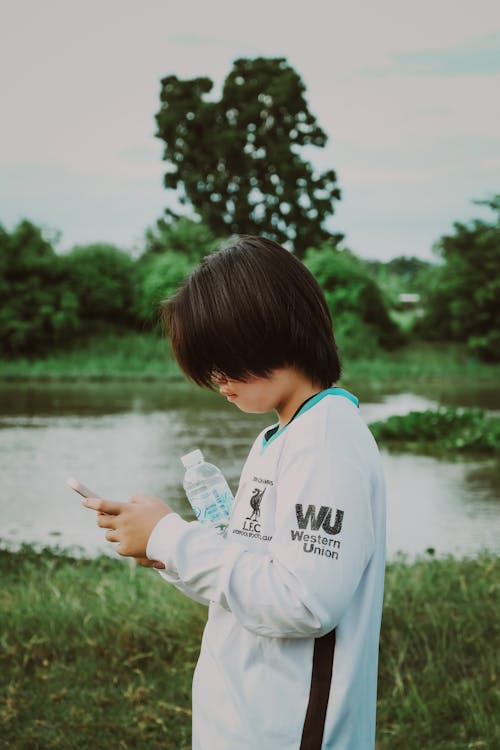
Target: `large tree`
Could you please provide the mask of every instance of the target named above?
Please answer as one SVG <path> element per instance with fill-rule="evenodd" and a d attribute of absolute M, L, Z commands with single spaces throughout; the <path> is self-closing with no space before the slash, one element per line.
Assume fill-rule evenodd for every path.
<path fill-rule="evenodd" d="M 237 233 L 262 234 L 283 243 L 289 241 L 298 257 L 302 257 L 308 247 L 321 245 L 324 241 L 339 242 L 344 235 L 329 233 L 324 224 L 334 212 L 334 203 L 341 196 L 334 170 L 316 173 L 312 165 L 300 155 L 304 146 L 325 147 L 327 136 L 309 110 L 305 97 L 305 87 L 300 77 L 284 58 L 237 59 L 224 83 L 220 99 L 207 98 L 214 84 L 207 76 L 181 81 L 173 74 L 162 79 L 160 109 L 156 116 L 158 127 L 157 136 L 165 142 L 164 158 L 168 166 L 164 181 L 166 188 L 175 190 L 181 203 L 190 203 L 217 237 Z"/>

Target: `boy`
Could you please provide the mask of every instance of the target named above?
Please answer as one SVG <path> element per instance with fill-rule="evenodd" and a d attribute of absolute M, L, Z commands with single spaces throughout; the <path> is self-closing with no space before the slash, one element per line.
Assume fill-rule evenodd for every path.
<path fill-rule="evenodd" d="M 128 503 L 91 500 L 84 503 L 100 512 L 98 520 L 110 541 L 119 542 L 118 553 L 136 558 L 141 564 L 162 568 L 160 574 L 189 596 L 209 605 L 209 614 L 193 682 L 193 749 L 202 750 L 374 750 L 378 646 L 381 620 L 385 557 L 385 489 L 379 454 L 374 439 L 360 416 L 356 397 L 335 386 L 341 372 L 329 311 L 321 289 L 304 265 L 282 247 L 265 238 L 242 236 L 202 261 L 172 298 L 162 305 L 174 355 L 188 377 L 201 386 L 214 388 L 243 411 L 257 413 L 276 410 L 279 421 L 259 434 L 244 465 L 226 539 L 197 522 L 186 522 L 160 500 L 137 495 Z"/>

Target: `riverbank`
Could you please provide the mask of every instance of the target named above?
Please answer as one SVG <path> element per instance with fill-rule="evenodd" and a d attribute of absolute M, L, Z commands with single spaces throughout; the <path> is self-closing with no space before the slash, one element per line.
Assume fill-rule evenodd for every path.
<path fill-rule="evenodd" d="M 127 333 L 123 335 L 106 335 L 80 342 L 63 351 L 57 351 L 35 358 L 22 357 L 0 361 L 0 379 L 13 381 L 26 380 L 142 380 L 180 380 L 184 378 L 172 356 L 166 339 L 150 333 Z M 414 342 L 392 352 L 380 351 L 376 358 L 365 359 L 361 357 L 344 361 L 343 381 L 357 381 L 369 378 L 372 383 L 422 383 L 442 380 L 444 375 L 448 380 L 498 383 L 500 379 L 500 364 L 489 365 L 470 358 L 462 347 L 455 345 L 432 344 L 421 342 Z"/>
<path fill-rule="evenodd" d="M 166 339 L 151 334 L 127 333 L 122 335 L 114 334 L 105 335 L 80 341 L 63 350 L 57 350 L 35 357 L 4 358 L 0 363 L 0 380 L 12 381 L 27 380 L 93 380 L 97 381 L 116 380 L 181 380 L 183 376 L 172 356 Z"/>
<path fill-rule="evenodd" d="M 47 551 L 39 555 L 29 547 L 17 554 L 0 550 L 1 591 L 0 722 L 2 726 L 0 746 L 29 750 L 53 748 L 60 750 L 88 750 L 103 747 L 143 750 L 188 750 L 190 746 L 190 685 L 206 611 L 163 583 L 155 572 L 129 566 L 126 561 L 109 559 L 76 560 Z M 485 554 L 473 559 L 425 559 L 408 566 L 403 560 L 388 565 L 380 654 L 377 750 L 488 750 L 500 743 L 500 730 L 495 718 L 500 712 L 495 665 L 500 644 L 500 627 L 497 616 L 500 594 L 500 558 Z"/>

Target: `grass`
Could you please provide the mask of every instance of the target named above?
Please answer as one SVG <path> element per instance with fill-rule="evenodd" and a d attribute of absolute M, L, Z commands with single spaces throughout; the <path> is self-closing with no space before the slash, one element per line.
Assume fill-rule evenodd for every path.
<path fill-rule="evenodd" d="M 190 692 L 192 675 L 205 616 L 204 610 L 166 585 L 151 571 L 133 568 L 111 559 L 77 560 L 58 556 L 48 551 L 38 555 L 27 547 L 20 554 L 1 552 L 2 587 L 1 598 L 2 680 L 0 707 L 0 747 L 33 750 L 40 748 L 78 748 L 82 750 L 101 748 L 188 748 L 190 744 Z"/>
<path fill-rule="evenodd" d="M 63 351 L 56 351 L 37 357 L 1 358 L 0 363 L 0 379 L 93 379 L 97 380 L 114 379 L 179 379 L 183 377 L 171 355 L 167 340 L 147 332 L 103 335 L 75 343 Z M 393 352 L 380 351 L 377 357 L 350 359 L 344 363 L 344 380 L 359 380 L 369 378 L 371 382 L 424 382 L 442 379 L 445 372 L 447 378 L 457 381 L 476 381 L 497 382 L 500 378 L 500 364 L 492 365 L 473 360 L 461 346 L 415 342 Z"/>
<path fill-rule="evenodd" d="M 96 380 L 150 380 L 179 379 L 183 378 L 177 365 L 172 356 L 166 339 L 150 334 L 127 333 L 122 335 L 108 334 L 89 338 L 74 344 L 67 349 L 55 351 L 35 357 L 3 358 L 0 362 L 0 379 L 9 380 L 27 379 L 44 380 L 79 380 L 83 379 Z"/>
<path fill-rule="evenodd" d="M 19 553 L 0 551 L 1 590 L 0 721 L 0 747 L 33 750 L 53 748 L 60 750 L 89 749 L 186 750 L 190 747 L 190 684 L 205 617 L 205 609 L 178 594 L 154 573 L 111 559 L 77 560 L 45 550 L 39 555 L 27 546 Z M 500 644 L 499 605 L 500 558 L 485 553 L 474 559 L 425 559 L 409 565 L 403 559 L 388 566 L 380 654 L 377 739 L 377 750 L 489 750 L 500 745 L 498 674 L 495 667 Z"/>
<path fill-rule="evenodd" d="M 500 377 L 500 363 L 493 364 L 485 363 L 469 355 L 464 347 L 456 344 L 434 343 L 415 341 L 391 352 L 380 351 L 376 358 L 358 358 L 344 362 L 344 377 L 358 379 L 369 378 L 372 383 L 378 380 L 385 383 L 389 381 L 394 384 L 401 383 L 421 383 L 441 381 L 445 378 L 459 383 L 468 383 L 478 381 L 490 382 L 498 384 Z"/>
<path fill-rule="evenodd" d="M 496 719 L 500 710 L 500 695 L 498 689 L 497 661 L 500 644 L 500 628 L 498 619 L 500 558 L 484 555 L 476 559 L 456 560 L 451 558 L 418 562 L 410 567 L 397 563 L 389 567 L 385 597 L 379 673 L 378 750 L 459 750 L 500 747 L 500 727 Z"/>

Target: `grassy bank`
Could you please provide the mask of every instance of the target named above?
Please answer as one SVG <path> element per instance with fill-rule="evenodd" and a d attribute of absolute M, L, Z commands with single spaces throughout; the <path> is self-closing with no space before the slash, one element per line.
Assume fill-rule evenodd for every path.
<path fill-rule="evenodd" d="M 122 335 L 106 335 L 74 344 L 68 349 L 33 358 L 22 357 L 11 359 L 3 358 L 0 362 L 0 379 L 142 379 L 178 379 L 183 377 L 172 357 L 166 339 L 150 334 L 129 333 Z M 380 351 L 377 357 L 349 359 L 344 362 L 344 380 L 360 380 L 368 377 L 372 382 L 424 382 L 442 379 L 445 374 L 447 379 L 475 381 L 498 382 L 500 378 L 500 365 L 488 365 L 470 358 L 463 348 L 455 345 L 427 344 L 421 342 L 411 344 L 393 352 Z"/>
<path fill-rule="evenodd" d="M 4 358 L 0 363 L 0 379 L 8 380 L 31 379 L 61 380 L 88 379 L 102 380 L 117 379 L 141 379 L 152 380 L 179 379 L 183 378 L 176 363 L 172 358 L 167 339 L 149 334 L 128 333 L 123 335 L 104 335 L 79 342 L 66 349 L 35 357 Z"/>
<path fill-rule="evenodd" d="M 155 750 L 187 750 L 190 746 L 190 683 L 206 611 L 165 585 L 153 571 L 132 568 L 126 563 L 109 559 L 75 560 L 47 552 L 39 555 L 27 548 L 21 553 L 0 552 L 1 590 L 0 747 L 33 750 L 44 748 L 95 750 L 101 748 Z M 500 558 L 485 555 L 473 560 L 431 559 L 408 565 L 401 561 L 388 566 L 380 659 L 377 750 L 489 750 L 500 745 L 500 731 L 495 718 L 500 712 L 495 664 L 500 647 L 499 604 Z"/>

